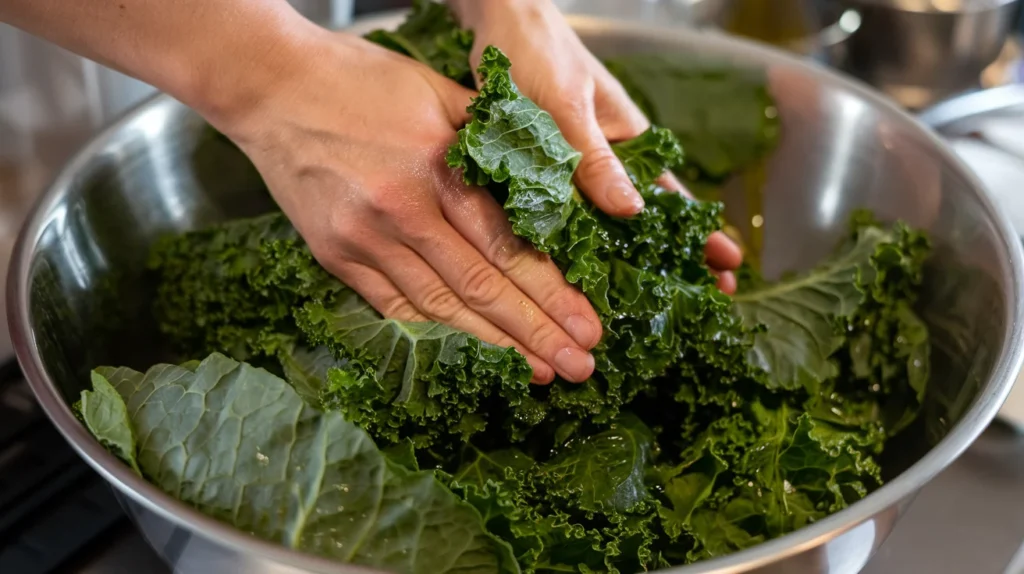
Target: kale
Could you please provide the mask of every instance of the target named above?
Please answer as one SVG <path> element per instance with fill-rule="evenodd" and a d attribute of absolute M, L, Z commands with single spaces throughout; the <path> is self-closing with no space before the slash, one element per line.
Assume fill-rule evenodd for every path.
<path fill-rule="evenodd" d="M 550 257 L 597 308 L 606 332 L 595 350 L 596 372 L 586 383 L 529 386 L 530 368 L 521 355 L 440 324 L 388 320 L 320 266 L 281 212 L 166 238 L 154 250 L 151 266 L 160 284 L 154 310 L 163 331 L 187 359 L 207 356 L 203 362 L 156 366 L 146 374 L 100 367 L 76 410 L 92 434 L 144 477 L 198 509 L 264 538 L 337 559 L 404 571 L 531 572 L 638 572 L 728 554 L 798 529 L 854 503 L 883 483 L 877 459 L 888 439 L 916 420 L 928 382 L 930 333 L 914 310 L 930 245 L 922 232 L 857 213 L 833 256 L 813 270 L 769 283 L 750 266 L 741 270 L 740 291 L 732 299 L 718 291 L 702 257 L 708 235 L 722 227 L 722 206 L 663 190 L 656 181 L 668 169 L 716 182 L 764 157 L 774 143 L 775 119 L 763 113 L 773 105 L 763 83 L 744 71 L 680 72 L 655 80 L 648 72 L 657 58 L 617 60 L 610 65 L 659 126 L 613 148 L 647 202 L 644 212 L 628 220 L 607 217 L 582 196 L 572 182 L 581 154 L 568 145 L 552 118 L 517 90 L 507 57 L 490 46 L 477 72 L 483 83 L 447 160 L 470 183 L 487 187 L 507 212 L 515 232 Z M 421 1 L 396 33 L 374 33 L 371 38 L 465 82 L 471 37 L 460 31 L 446 9 Z M 704 93 L 695 99 L 662 97 L 658 85 Z"/>
<path fill-rule="evenodd" d="M 412 9 L 408 17 L 395 31 L 385 30 L 375 30 L 366 35 L 367 39 L 393 51 L 406 55 L 432 68 L 446 77 L 469 87 L 473 85 L 472 70 L 469 61 L 469 54 L 473 44 L 473 32 L 460 28 L 453 15 L 444 5 L 430 0 L 413 0 Z"/>
<path fill-rule="evenodd" d="M 671 131 L 687 152 L 687 162 L 674 168 L 686 182 L 720 182 L 761 159 L 777 145 L 780 130 L 778 112 L 768 90 L 763 71 L 729 67 L 695 61 L 688 55 L 684 57 L 661 54 L 635 54 L 606 60 L 605 64 L 651 121 Z"/>
<path fill-rule="evenodd" d="M 342 561 L 408 572 L 520 573 L 508 545 L 486 531 L 479 512 L 451 492 L 431 472 L 411 470 L 384 456 L 365 432 L 335 413 L 322 413 L 305 404 L 292 387 L 269 372 L 214 354 L 199 364 L 155 366 L 144 374 L 128 369 L 99 368 L 93 375 L 97 390 L 84 392 L 82 414 L 89 429 L 104 443 L 123 445 L 117 452 L 162 489 L 207 514 L 233 524 L 261 538 Z"/>

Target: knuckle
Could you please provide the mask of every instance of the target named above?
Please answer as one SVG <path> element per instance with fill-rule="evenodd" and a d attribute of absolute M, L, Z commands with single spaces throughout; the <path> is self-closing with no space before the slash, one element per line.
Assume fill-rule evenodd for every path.
<path fill-rule="evenodd" d="M 617 173 L 622 171 L 621 165 L 618 158 L 610 148 L 605 147 L 595 149 L 584 155 L 579 170 L 583 177 L 589 178 L 612 172 Z"/>
<path fill-rule="evenodd" d="M 415 245 L 426 244 L 434 241 L 438 238 L 436 231 L 437 227 L 434 220 L 425 221 L 421 219 L 412 218 L 408 221 L 403 221 L 401 227 L 401 232 L 407 242 Z"/>
<path fill-rule="evenodd" d="M 412 303 L 405 297 L 396 296 L 384 303 L 382 313 L 385 317 L 407 321 L 415 320 L 421 318 L 422 316 Z"/>
<path fill-rule="evenodd" d="M 457 316 L 462 305 L 460 299 L 452 290 L 445 285 L 438 285 L 427 290 L 421 299 L 420 306 L 424 313 L 434 318 L 443 322 L 449 322 Z"/>
<path fill-rule="evenodd" d="M 541 99 L 551 102 L 555 107 L 551 113 L 561 120 L 578 121 L 584 121 L 592 112 L 593 107 L 591 99 L 588 95 L 588 90 L 585 82 L 577 81 L 570 80 L 548 86 Z"/>
<path fill-rule="evenodd" d="M 403 214 L 406 203 L 404 200 L 402 189 L 400 185 L 393 183 L 384 183 L 377 186 L 368 194 L 367 201 L 367 206 L 372 213 L 380 216 L 395 217 L 399 217 Z"/>
<path fill-rule="evenodd" d="M 487 255 L 489 260 L 500 269 L 506 272 L 514 267 L 522 260 L 522 256 L 527 252 L 525 242 L 514 234 L 511 226 L 504 226 L 501 231 L 492 237 L 487 247 Z"/>
<path fill-rule="evenodd" d="M 570 286 L 565 285 L 558 288 L 552 289 L 543 300 L 542 307 L 545 309 L 557 310 L 567 316 L 573 314 L 580 314 L 581 302 L 582 295 L 577 292 Z"/>
<path fill-rule="evenodd" d="M 465 274 L 462 285 L 462 291 L 464 299 L 469 306 L 475 308 L 486 308 L 492 306 L 500 297 L 504 290 L 504 277 L 497 269 L 488 264 L 479 264 Z"/>
<path fill-rule="evenodd" d="M 560 328 L 550 321 L 544 321 L 536 327 L 530 335 L 528 344 L 530 348 L 538 351 L 542 355 L 552 355 L 562 348 L 571 346 L 568 341 L 560 342 L 564 337 Z M 541 352 L 539 351 L 546 348 L 549 352 Z"/>

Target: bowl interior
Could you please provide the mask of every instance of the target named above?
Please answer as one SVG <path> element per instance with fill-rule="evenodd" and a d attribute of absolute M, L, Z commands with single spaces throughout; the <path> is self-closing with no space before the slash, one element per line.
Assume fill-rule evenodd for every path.
<path fill-rule="evenodd" d="M 992 381 L 994 365 L 1010 343 L 1016 309 L 1014 257 L 991 207 L 978 193 L 974 181 L 933 136 L 864 90 L 794 60 L 706 34 L 661 32 L 641 35 L 596 24 L 581 25 L 581 36 L 598 55 L 660 52 L 766 69 L 782 123 L 782 142 L 767 163 L 764 197 L 764 270 L 770 275 L 807 268 L 824 258 L 845 231 L 848 217 L 854 208 L 872 208 L 882 219 L 900 219 L 929 230 L 936 246 L 921 310 L 933 334 L 932 378 L 925 415 L 887 454 L 883 464 L 891 477 L 915 462 L 952 428 L 984 392 L 998 392 L 1006 383 Z M 38 347 L 42 365 L 67 404 L 74 403 L 88 383 L 87 371 L 98 365 L 123 365 L 143 369 L 167 356 L 149 313 L 152 291 L 143 274 L 148 250 L 154 239 L 172 231 L 196 228 L 231 218 L 256 214 L 273 208 L 256 171 L 237 150 L 208 131 L 199 116 L 169 98 L 159 98 L 132 115 L 88 149 L 57 184 L 64 192 L 45 201 L 27 240 L 35 244 L 19 272 L 27 277 L 30 333 Z M 727 196 L 731 217 L 744 217 L 742 182 L 730 183 Z"/>

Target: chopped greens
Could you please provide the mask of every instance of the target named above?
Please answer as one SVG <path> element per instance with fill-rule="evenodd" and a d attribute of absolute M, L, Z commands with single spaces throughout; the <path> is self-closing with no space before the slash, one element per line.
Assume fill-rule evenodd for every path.
<path fill-rule="evenodd" d="M 773 104 L 763 82 L 740 70 L 689 71 L 662 77 L 648 72 L 661 59 L 630 57 L 608 63 L 653 120 L 663 125 L 613 147 L 647 202 L 643 214 L 619 220 L 599 212 L 574 188 L 573 175 L 581 154 L 568 145 L 552 118 L 517 89 L 505 54 L 489 46 L 477 71 L 483 85 L 447 161 L 471 183 L 487 187 L 504 207 L 516 233 L 550 256 L 596 307 L 605 328 L 590 381 L 530 387 L 531 370 L 522 355 L 443 325 L 388 320 L 322 268 L 281 212 L 166 238 L 154 250 L 151 265 L 159 284 L 155 315 L 186 361 L 141 372 L 99 367 L 76 410 L 88 428 L 108 449 L 161 489 L 206 513 L 259 537 L 338 560 L 405 572 L 640 572 L 732 553 L 800 528 L 854 503 L 883 483 L 877 458 L 889 438 L 915 420 L 923 400 L 929 369 L 929 331 L 913 311 L 930 245 L 924 235 L 899 223 L 887 226 L 860 212 L 833 257 L 806 273 L 770 283 L 745 267 L 735 298 L 720 293 L 702 258 L 707 237 L 722 226 L 720 204 L 696 201 L 658 187 L 659 175 L 673 169 L 694 181 L 718 182 L 765 156 L 775 142 L 776 122 L 763 111 Z M 467 56 L 473 40 L 440 5 L 421 0 L 397 32 L 372 32 L 369 39 L 421 61 L 459 82 L 472 82 Z M 665 81 L 701 94 L 693 100 L 659 97 Z"/>

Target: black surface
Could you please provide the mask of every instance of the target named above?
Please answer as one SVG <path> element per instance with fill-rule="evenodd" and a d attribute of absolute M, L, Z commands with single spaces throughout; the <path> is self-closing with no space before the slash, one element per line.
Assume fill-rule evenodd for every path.
<path fill-rule="evenodd" d="M 75 557 L 87 551 L 114 526 L 127 520 L 108 485 L 83 462 L 46 418 L 36 403 L 14 362 L 0 364 L 0 574 L 43 574 L 62 571 Z"/>

